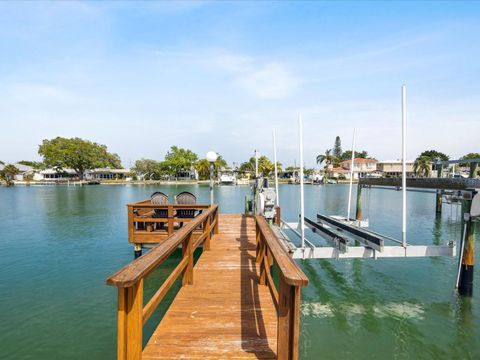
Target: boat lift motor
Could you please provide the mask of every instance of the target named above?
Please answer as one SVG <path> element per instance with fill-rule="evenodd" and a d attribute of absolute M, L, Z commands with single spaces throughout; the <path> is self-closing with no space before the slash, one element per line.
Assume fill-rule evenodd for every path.
<path fill-rule="evenodd" d="M 276 213 L 275 206 L 276 194 L 274 189 L 268 187 L 268 179 L 256 179 L 255 188 L 255 194 L 256 192 L 255 201 L 256 208 L 254 213 L 263 215 L 267 221 L 274 221 Z"/>

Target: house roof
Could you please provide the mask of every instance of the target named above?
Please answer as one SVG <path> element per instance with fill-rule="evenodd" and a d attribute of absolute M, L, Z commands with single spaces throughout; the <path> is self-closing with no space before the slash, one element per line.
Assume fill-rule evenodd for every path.
<path fill-rule="evenodd" d="M 24 165 L 17 163 L 11 165 L 15 166 L 18 169 L 20 173 L 24 173 L 33 171 L 33 168 L 30 166 Z M 0 171 L 4 169 L 5 165 L 0 164 Z M 6 165 L 8 165 L 7 163 Z"/>
<path fill-rule="evenodd" d="M 328 169 L 329 172 L 340 173 L 348 173 L 351 171 L 346 169 L 345 169 L 341 167 L 338 167 L 334 168 Z"/>
<path fill-rule="evenodd" d="M 354 163 L 378 163 L 378 160 L 374 159 L 354 158 Z M 350 164 L 351 162 L 351 158 L 350 160 L 346 160 L 341 162 L 340 164 Z"/>
<path fill-rule="evenodd" d="M 402 164 L 402 160 L 398 159 L 394 160 L 385 160 L 379 161 L 379 164 Z M 414 163 L 414 160 L 406 160 L 406 163 Z"/>
<path fill-rule="evenodd" d="M 59 170 L 48 168 L 50 169 L 47 169 L 40 171 L 40 174 L 44 174 L 42 175 L 49 174 L 61 174 L 65 173 L 70 174 L 74 174 L 78 173 L 74 170 L 72 169 L 65 169 Z"/>
<path fill-rule="evenodd" d="M 86 171 L 89 173 L 104 173 L 121 174 L 125 174 L 130 172 L 130 169 L 121 169 L 103 168 L 96 168 L 94 169 Z"/>

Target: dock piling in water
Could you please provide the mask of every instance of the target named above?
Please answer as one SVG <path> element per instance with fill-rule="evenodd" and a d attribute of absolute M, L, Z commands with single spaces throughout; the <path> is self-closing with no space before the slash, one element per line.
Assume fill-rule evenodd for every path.
<path fill-rule="evenodd" d="M 464 192 L 464 198 L 462 202 L 462 224 L 467 225 L 462 227 L 463 231 L 465 231 L 465 235 L 462 234 L 462 237 L 465 241 L 460 271 L 459 294 L 466 297 L 471 297 L 473 294 L 473 282 L 475 259 L 475 226 L 470 212 L 472 204 L 472 199 L 476 191 Z"/>
<path fill-rule="evenodd" d="M 443 192 L 441 189 L 437 189 L 436 194 L 436 212 L 437 214 L 441 214 L 442 210 L 442 198 Z"/>
<path fill-rule="evenodd" d="M 363 216 L 362 209 L 362 202 L 361 198 L 362 194 L 362 183 L 361 185 L 359 181 L 357 188 L 356 210 L 356 220 L 362 220 Z"/>

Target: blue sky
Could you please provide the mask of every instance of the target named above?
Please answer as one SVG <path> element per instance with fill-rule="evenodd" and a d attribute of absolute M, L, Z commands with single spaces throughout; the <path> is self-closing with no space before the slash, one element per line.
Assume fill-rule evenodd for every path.
<path fill-rule="evenodd" d="M 246 161 L 257 147 L 263 155 L 272 156 L 272 130 L 276 128 L 279 159 L 286 166 L 298 160 L 297 115 L 301 113 L 304 120 L 306 166 L 314 166 L 316 155 L 333 146 L 335 136 L 340 134 L 344 148 L 350 148 L 353 128 L 357 127 L 357 146 L 379 159 L 397 159 L 401 153 L 401 84 L 408 84 L 408 158 L 414 158 L 423 150 L 433 148 L 444 152 L 455 158 L 469 152 L 480 152 L 480 2 L 369 2 L 0 2 L 0 160 L 38 159 L 37 150 L 42 139 L 59 136 L 84 138 L 104 144 L 120 155 L 126 167 L 139 158 L 162 159 L 171 144 L 190 148 L 202 156 L 210 149 L 219 152 L 230 162 Z"/>

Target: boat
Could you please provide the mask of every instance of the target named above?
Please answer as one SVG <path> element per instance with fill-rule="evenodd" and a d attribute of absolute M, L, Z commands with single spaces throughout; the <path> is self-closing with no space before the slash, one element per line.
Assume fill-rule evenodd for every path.
<path fill-rule="evenodd" d="M 237 181 L 236 174 L 234 171 L 229 170 L 225 170 L 220 172 L 219 184 L 222 185 L 236 185 Z"/>

